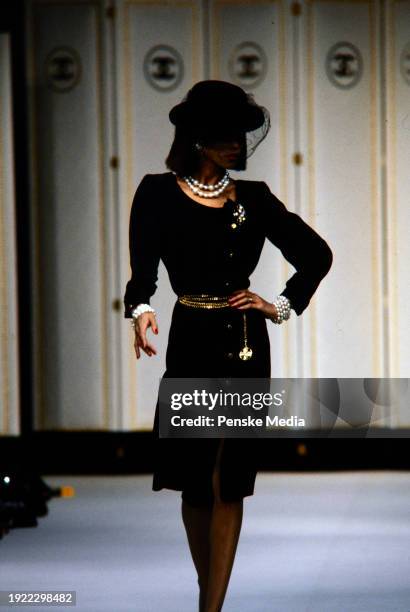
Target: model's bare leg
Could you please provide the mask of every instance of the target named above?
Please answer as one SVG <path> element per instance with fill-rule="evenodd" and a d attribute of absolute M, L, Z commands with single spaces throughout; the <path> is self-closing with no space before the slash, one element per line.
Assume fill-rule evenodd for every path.
<path fill-rule="evenodd" d="M 205 612 L 205 605 L 209 567 L 209 560 L 210 548 L 209 533 L 212 514 L 212 508 L 200 507 L 194 507 L 182 500 L 182 504 L 181 508 L 183 521 L 187 535 L 189 546 L 194 564 L 198 575 L 199 593 L 199 612 Z"/>
<path fill-rule="evenodd" d="M 232 569 L 242 524 L 243 508 L 243 500 L 236 502 L 223 502 L 220 497 L 220 456 L 224 440 L 222 438 L 213 474 L 214 503 L 210 528 L 210 550 L 208 584 L 205 612 L 220 612 L 226 593 Z"/>

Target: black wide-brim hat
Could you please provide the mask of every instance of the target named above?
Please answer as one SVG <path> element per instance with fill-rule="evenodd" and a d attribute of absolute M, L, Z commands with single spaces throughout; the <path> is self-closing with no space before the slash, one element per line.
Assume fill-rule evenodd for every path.
<path fill-rule="evenodd" d="M 266 123 L 266 110 L 254 102 L 252 94 L 248 94 L 241 88 L 229 82 L 218 80 L 205 80 L 197 83 L 189 90 L 184 100 L 172 108 L 169 114 L 170 122 L 176 126 L 182 126 L 198 133 L 209 133 L 233 131 L 243 131 L 247 132 L 258 129 Z"/>

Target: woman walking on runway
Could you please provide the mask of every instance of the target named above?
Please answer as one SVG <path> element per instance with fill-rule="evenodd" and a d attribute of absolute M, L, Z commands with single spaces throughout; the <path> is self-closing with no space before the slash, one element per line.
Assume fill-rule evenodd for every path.
<path fill-rule="evenodd" d="M 197 83 L 180 104 L 170 109 L 169 118 L 175 128 L 175 137 L 165 163 L 170 172 L 145 175 L 137 188 L 131 207 L 129 242 L 132 275 L 124 295 L 125 317 L 130 318 L 135 330 L 135 351 L 138 360 L 143 350 L 150 357 L 157 354 L 155 347 L 147 336 L 148 327 L 157 335 L 158 325 L 150 300 L 156 291 L 159 260 L 163 261 L 177 299 L 173 308 L 166 352 L 166 369 L 162 377 L 271 377 L 271 367 L 267 320 L 279 324 L 288 319 L 292 308 L 298 316 L 303 312 L 332 263 L 332 251 L 324 240 L 296 214 L 287 210 L 263 181 L 232 180 L 228 170 L 246 170 L 246 161 L 266 135 L 270 127 L 269 112 L 240 88 L 228 82 L 211 80 Z M 181 491 L 181 511 L 190 551 L 198 575 L 200 612 L 221 611 L 230 578 L 242 523 L 244 497 L 253 495 L 260 445 L 268 440 L 245 438 L 159 438 L 159 402 L 157 398 L 154 421 L 154 459 L 153 490 L 170 489 Z M 275 245 L 296 270 L 279 296 L 272 302 L 251 291 L 249 278 L 258 262 L 266 238 Z"/>

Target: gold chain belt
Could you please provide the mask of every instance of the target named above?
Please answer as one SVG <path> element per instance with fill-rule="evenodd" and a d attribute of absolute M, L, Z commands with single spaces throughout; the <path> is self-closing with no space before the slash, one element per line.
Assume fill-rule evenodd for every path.
<path fill-rule="evenodd" d="M 193 307 L 200 308 L 218 308 L 225 307 L 229 306 L 228 296 L 215 296 L 208 294 L 185 294 L 178 297 L 178 301 L 179 301 L 183 304 Z"/>
<path fill-rule="evenodd" d="M 210 294 L 186 294 L 178 296 L 178 300 L 180 303 L 190 307 L 210 309 L 218 308 L 229 307 L 228 296 L 214 296 Z M 251 359 L 253 351 L 247 344 L 247 329 L 246 312 L 243 312 L 244 345 L 239 353 L 239 357 L 243 360 Z"/>

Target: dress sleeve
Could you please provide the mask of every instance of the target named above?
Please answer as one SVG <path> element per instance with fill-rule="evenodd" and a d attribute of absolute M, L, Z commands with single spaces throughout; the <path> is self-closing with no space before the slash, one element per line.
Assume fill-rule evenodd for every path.
<path fill-rule="evenodd" d="M 281 250 L 284 257 L 297 270 L 286 283 L 286 287 L 281 294 L 289 299 L 292 307 L 297 315 L 301 315 L 309 303 L 320 283 L 330 269 L 333 261 L 333 254 L 327 242 L 297 214 L 289 211 L 285 206 L 270 190 L 267 184 L 262 181 L 263 193 L 265 234 L 269 241 Z"/>
<path fill-rule="evenodd" d="M 124 318 L 132 318 L 132 308 L 141 303 L 150 304 L 150 299 L 157 289 L 158 269 L 160 257 L 160 246 L 158 220 L 158 214 L 156 210 L 156 202 L 152 185 L 151 175 L 145 174 L 135 193 L 131 207 L 129 227 L 129 245 L 131 277 L 127 283 L 123 300 L 124 304 Z"/>

